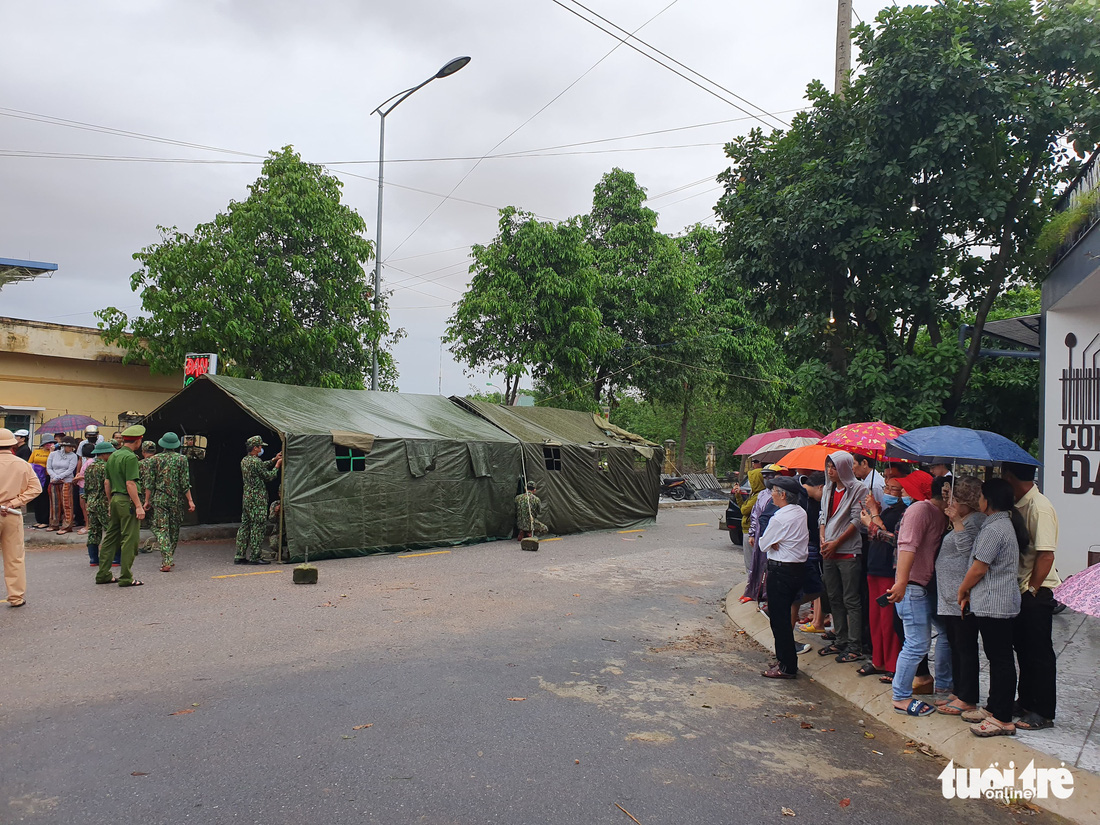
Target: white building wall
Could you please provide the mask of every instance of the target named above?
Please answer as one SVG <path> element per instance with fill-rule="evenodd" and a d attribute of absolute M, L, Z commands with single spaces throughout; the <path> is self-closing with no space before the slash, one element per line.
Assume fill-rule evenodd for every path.
<path fill-rule="evenodd" d="M 1044 413 L 1042 490 L 1057 509 L 1060 531 L 1056 565 L 1062 578 L 1087 567 L 1089 552 L 1100 553 L 1100 309 L 1088 294 L 1098 288 L 1087 281 L 1046 313 L 1044 321 Z"/>

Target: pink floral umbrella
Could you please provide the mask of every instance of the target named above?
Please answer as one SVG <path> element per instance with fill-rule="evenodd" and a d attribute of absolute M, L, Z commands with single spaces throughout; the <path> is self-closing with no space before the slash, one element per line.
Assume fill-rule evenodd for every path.
<path fill-rule="evenodd" d="M 1070 577 L 1053 591 L 1054 597 L 1074 611 L 1100 618 L 1100 564 L 1096 564 Z"/>

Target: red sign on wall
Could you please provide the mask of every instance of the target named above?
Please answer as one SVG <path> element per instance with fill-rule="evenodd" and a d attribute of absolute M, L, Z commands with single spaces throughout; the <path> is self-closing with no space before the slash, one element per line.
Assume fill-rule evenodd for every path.
<path fill-rule="evenodd" d="M 184 373 L 184 386 L 186 387 L 202 374 L 217 374 L 217 353 L 190 353 L 185 356 Z"/>

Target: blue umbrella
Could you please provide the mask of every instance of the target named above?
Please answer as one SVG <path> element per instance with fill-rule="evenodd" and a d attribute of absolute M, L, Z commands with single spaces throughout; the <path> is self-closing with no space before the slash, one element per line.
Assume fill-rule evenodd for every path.
<path fill-rule="evenodd" d="M 955 461 L 968 464 L 991 465 L 1010 462 L 1035 466 L 1043 466 L 1040 462 L 1008 438 L 993 432 L 948 426 L 936 426 L 912 430 L 887 442 L 885 451 L 887 459 L 896 458 L 922 461 L 932 463 L 951 463 Z"/>

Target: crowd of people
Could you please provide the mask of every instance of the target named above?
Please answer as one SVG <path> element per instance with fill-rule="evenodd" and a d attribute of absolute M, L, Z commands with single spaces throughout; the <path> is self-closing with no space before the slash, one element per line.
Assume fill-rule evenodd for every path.
<path fill-rule="evenodd" d="M 24 517 L 27 507 L 34 508 L 36 522 L 29 529 L 42 529 L 62 535 L 75 530 L 86 535 L 89 564 L 96 568 L 95 584 L 117 584 L 121 587 L 141 586 L 143 582 L 133 576 L 132 566 L 139 549 L 140 523 L 148 517 L 153 537 L 150 550 L 161 553 L 161 572 L 172 572 L 184 510 L 195 511 L 187 459 L 180 452 L 182 442 L 175 433 L 166 433 L 157 443 L 143 440 L 146 431 L 142 425 L 129 426 L 106 441 L 94 424 L 87 427 L 80 441 L 66 434 L 42 435 L 38 449 L 29 450 L 29 431 L 0 428 L 0 536 L 8 606 L 25 606 Z"/>
<path fill-rule="evenodd" d="M 753 464 L 749 495 L 741 497 L 747 584 L 741 603 L 756 602 L 768 615 L 775 643 L 775 664 L 761 674 L 767 678 L 797 679 L 799 656 L 816 650 L 809 643 L 796 643 L 795 630 L 823 638 L 815 654 L 857 666 L 857 673 L 890 684 L 894 711 L 918 718 L 938 713 L 966 720 L 974 736 L 987 737 L 1052 727 L 1056 713 L 1056 662 L 1052 641 L 1052 621 L 1057 605 L 1051 590 L 1061 583 L 1053 566 L 1059 531 L 1055 509 L 1035 484 L 1035 466 L 1005 462 L 998 477 L 952 476 L 950 465 L 934 464 L 926 471 L 906 462 L 887 462 L 881 470 L 870 457 L 838 450 L 827 456 L 824 473 Z M 980 655 L 988 662 L 989 685 L 984 705 L 980 700 Z M 800 623 L 800 609 L 813 611 Z"/>

